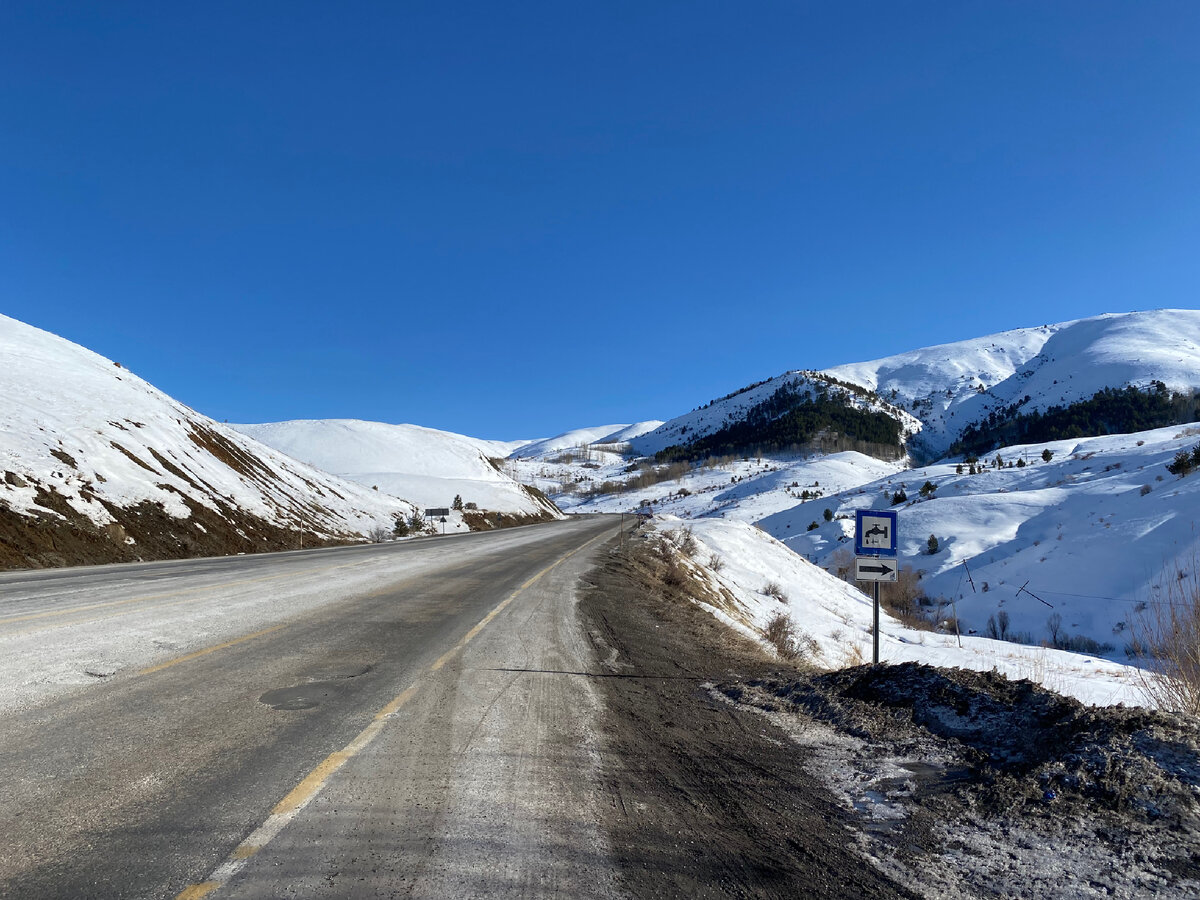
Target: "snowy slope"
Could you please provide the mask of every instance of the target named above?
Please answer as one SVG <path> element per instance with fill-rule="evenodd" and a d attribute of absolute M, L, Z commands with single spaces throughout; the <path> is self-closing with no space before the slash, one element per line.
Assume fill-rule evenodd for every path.
<path fill-rule="evenodd" d="M 924 424 L 917 443 L 928 456 L 936 457 L 943 453 L 966 425 L 986 417 L 990 411 L 1030 398 L 1021 408 L 1024 413 L 1088 398 L 1104 387 L 1145 386 L 1157 378 L 1176 391 L 1200 386 L 1200 310 L 1158 310 L 1106 315 L 1059 324 L 1012 330 L 975 339 L 924 348 L 874 361 L 844 365 L 826 370 L 827 374 L 868 388 L 912 411 Z"/>
<path fill-rule="evenodd" d="M 511 452 L 511 457 L 520 459 L 545 457 L 586 445 L 598 444 L 611 445 L 625 443 L 662 425 L 661 421 L 648 421 L 627 425 L 613 424 L 574 429 L 550 438 L 525 443 Z"/>
<path fill-rule="evenodd" d="M 959 474 L 957 465 L 942 463 L 891 475 L 761 519 L 758 524 L 800 554 L 826 566 L 849 554 L 856 508 L 890 508 L 892 495 L 902 486 L 909 500 L 897 506 L 901 562 L 925 572 L 923 587 L 930 597 L 955 598 L 963 626 L 983 633 L 988 618 L 1007 612 L 1014 632 L 1028 632 L 1035 643 L 1048 637 L 1048 618 L 1059 614 L 1064 630 L 1113 645 L 1113 652 L 1121 653 L 1140 609 L 1160 602 L 1179 572 L 1192 573 L 1200 553 L 1200 475 L 1179 479 L 1165 469 L 1176 453 L 1200 443 L 1200 425 L 1001 449 L 1004 469 L 989 468 L 980 474 Z M 918 491 L 927 480 L 937 490 L 924 500 Z M 938 552 L 928 554 L 928 536 L 938 537 Z M 831 507 L 836 519 L 824 522 L 822 509 Z M 1043 449 L 1054 453 L 1049 463 L 1041 460 Z M 1006 467 L 1016 460 L 1028 461 L 1024 467 Z"/>
<path fill-rule="evenodd" d="M 784 545 L 746 523 L 708 519 L 687 523 L 669 518 L 655 521 L 658 535 L 672 536 L 687 527 L 699 544 L 691 557 L 692 571 L 728 599 L 723 608 L 708 607 L 712 613 L 738 630 L 760 641 L 770 617 L 782 612 L 788 615 L 799 630 L 811 662 L 830 668 L 859 664 L 872 659 L 872 603 L 864 593 L 790 552 Z M 883 611 L 881 615 L 881 661 L 895 663 L 911 661 L 985 671 L 995 669 L 1012 678 L 1028 678 L 1089 704 L 1146 703 L 1137 668 L 1104 659 L 1039 647 L 1025 647 L 976 636 L 963 636 L 961 643 L 952 635 L 912 630 Z M 781 589 L 773 597 L 763 587 L 772 582 Z"/>
<path fill-rule="evenodd" d="M 390 527 L 395 515 L 409 512 L 410 505 L 338 479 L 274 451 L 184 406 L 117 364 L 78 345 L 7 317 L 0 316 L 0 408 L 5 426 L 0 435 L 0 505 L 7 513 L 56 521 L 75 519 L 128 541 L 115 526 L 123 518 L 114 511 L 149 504 L 175 520 L 191 520 L 199 507 L 222 517 L 247 516 L 281 529 L 303 528 L 325 536 L 361 535 L 376 527 Z M 241 521 L 230 530 L 246 529 Z"/>
<path fill-rule="evenodd" d="M 421 507 L 450 507 L 457 494 L 466 503 L 476 503 L 481 509 L 530 515 L 560 515 L 552 508 L 494 466 L 486 454 L 494 443 L 413 425 L 339 419 L 331 420 L 304 420 L 233 426 L 240 432 L 295 458 L 363 485 L 409 499 Z"/>
<path fill-rule="evenodd" d="M 847 397 L 851 404 L 861 409 L 883 412 L 898 420 L 905 436 L 915 433 L 921 428 L 918 420 L 906 412 L 878 397 L 847 391 L 830 383 L 830 379 L 816 372 L 800 370 L 786 373 L 740 390 L 668 421 L 656 428 L 632 439 L 630 443 L 637 453 L 649 456 L 671 446 L 685 443 L 718 431 L 727 425 L 744 419 L 751 409 L 769 398 L 784 386 L 793 386 L 801 390 L 815 391 L 824 388 Z"/>

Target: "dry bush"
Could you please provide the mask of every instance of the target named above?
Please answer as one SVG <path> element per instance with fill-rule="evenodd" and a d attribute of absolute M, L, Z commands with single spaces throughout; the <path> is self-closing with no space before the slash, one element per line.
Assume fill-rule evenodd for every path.
<path fill-rule="evenodd" d="M 697 542 L 690 527 L 686 527 L 672 533 L 673 542 L 683 555 L 692 558 L 699 548 L 698 542 Z"/>
<path fill-rule="evenodd" d="M 663 568 L 661 576 L 664 584 L 670 587 L 681 587 L 687 582 L 687 576 L 685 570 L 676 558 L 672 556 L 666 562 Z"/>
<path fill-rule="evenodd" d="M 853 553 L 849 548 L 843 547 L 837 550 L 831 555 L 827 567 L 828 571 L 840 580 L 854 584 L 854 574 L 855 558 Z"/>
<path fill-rule="evenodd" d="M 780 610 L 770 618 L 763 630 L 763 637 L 776 651 L 780 658 L 790 661 L 794 661 L 805 655 L 817 652 L 819 648 L 813 639 L 797 628 L 791 617 Z"/>
<path fill-rule="evenodd" d="M 1200 580 L 1200 566 L 1194 560 L 1190 572 L 1179 572 L 1178 576 L 1165 578 L 1165 597 L 1141 610 L 1131 627 L 1133 635 L 1131 645 L 1135 652 L 1148 657 L 1147 667 L 1142 669 L 1141 687 L 1150 701 L 1160 708 L 1172 710 L 1195 716 L 1200 714 Z"/>
<path fill-rule="evenodd" d="M 919 630 L 934 630 L 939 614 L 925 608 L 925 594 L 921 585 L 922 573 L 911 566 L 903 566 L 897 573 L 897 582 L 885 582 L 880 585 L 880 605 L 907 627 Z"/>
<path fill-rule="evenodd" d="M 687 574 L 680 562 L 675 543 L 669 535 L 661 538 L 655 544 L 655 551 L 663 564 L 659 574 L 663 584 L 669 587 L 682 587 L 687 581 Z"/>
<path fill-rule="evenodd" d="M 724 567 L 724 560 L 719 555 L 715 554 L 710 555 L 708 562 L 708 568 L 715 573 L 719 573 Z"/>
<path fill-rule="evenodd" d="M 774 581 L 768 581 L 761 591 L 764 595 L 771 597 L 780 602 L 787 602 L 787 596 L 780 585 Z"/>

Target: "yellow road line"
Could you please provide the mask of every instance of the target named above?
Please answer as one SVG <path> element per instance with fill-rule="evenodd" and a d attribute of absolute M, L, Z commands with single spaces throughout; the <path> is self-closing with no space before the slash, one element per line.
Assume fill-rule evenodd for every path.
<path fill-rule="evenodd" d="M 287 627 L 286 623 L 273 626 L 215 645 L 142 669 L 134 673 L 132 677 L 139 677 L 161 671 L 174 666 L 254 639 Z"/>
<path fill-rule="evenodd" d="M 176 900 L 199 900 L 209 894 L 217 888 L 221 886 L 221 882 L 208 881 L 203 883 L 193 884 L 177 895 Z"/>
<path fill-rule="evenodd" d="M 262 825 L 249 835 L 212 874 L 207 881 L 188 886 L 174 900 L 198 900 L 226 883 L 244 867 L 247 860 L 262 849 L 320 793 L 334 774 L 369 745 L 382 730 L 386 722 L 417 693 L 418 685 L 414 684 L 395 697 L 376 714 L 371 721 L 346 747 L 329 755 L 277 804 Z M 570 551 L 532 576 L 511 593 L 465 634 L 453 648 L 435 661 L 426 674 L 437 672 L 472 640 L 519 595 L 567 559 L 610 535 L 603 533 Z"/>

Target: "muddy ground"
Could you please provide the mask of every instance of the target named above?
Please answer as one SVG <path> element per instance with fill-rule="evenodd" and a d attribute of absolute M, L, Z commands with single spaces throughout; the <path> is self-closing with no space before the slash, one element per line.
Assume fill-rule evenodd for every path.
<path fill-rule="evenodd" d="M 598 684 L 606 710 L 602 728 L 602 788 L 614 801 L 605 827 L 626 888 L 634 897 L 655 897 L 912 898 L 918 896 L 862 861 L 853 834 L 853 815 L 840 806 L 805 764 L 806 753 L 754 710 L 725 702 L 711 690 L 714 683 L 796 677 L 796 669 L 775 664 L 754 644 L 730 632 L 706 611 L 688 601 L 681 588 L 666 588 L 658 581 L 658 562 L 649 554 L 617 554 L 589 575 L 594 586 L 585 591 L 579 607 L 597 655 Z"/>
<path fill-rule="evenodd" d="M 596 678 L 606 705 L 604 786 L 615 800 L 606 828 L 631 895 L 688 897 L 1167 898 L 1200 897 L 1200 728 L 1192 721 L 1137 709 L 1093 709 L 1035 686 L 999 676 L 915 665 L 860 667 L 824 674 L 774 661 L 689 599 L 689 585 L 664 584 L 662 559 L 636 540 L 594 572 L 579 609 L 596 649 L 596 664 L 612 677 Z"/>

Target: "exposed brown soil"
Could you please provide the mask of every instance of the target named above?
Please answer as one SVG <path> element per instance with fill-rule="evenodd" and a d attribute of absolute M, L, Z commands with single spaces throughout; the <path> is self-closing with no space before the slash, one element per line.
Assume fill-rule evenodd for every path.
<path fill-rule="evenodd" d="M 52 486 L 40 486 L 35 503 L 61 515 L 23 516 L 0 502 L 0 569 L 53 567 L 147 560 L 186 558 L 297 549 L 300 539 L 296 530 L 284 529 L 226 504 L 214 511 L 181 494 L 181 498 L 192 512 L 188 520 L 170 516 L 160 504 L 147 501 L 128 507 L 119 507 L 98 499 L 117 522 L 101 528 L 74 510 Z M 320 540 L 309 531 L 304 538 L 304 547 L 331 546 L 350 542 L 350 537 Z"/>
<path fill-rule="evenodd" d="M 463 516 L 464 522 L 472 532 L 483 531 L 540 523 L 553 520 L 554 516 L 549 512 L 534 514 L 521 514 L 487 511 L 464 511 Z"/>
<path fill-rule="evenodd" d="M 756 645 L 739 637 L 686 598 L 687 582 L 665 585 L 666 563 L 646 542 L 634 537 L 589 574 L 579 609 L 596 651 L 596 670 L 610 673 L 595 680 L 606 707 L 601 727 L 603 789 L 616 799 L 604 825 L 626 889 L 635 897 L 684 897 L 891 898 L 918 896 L 890 881 L 855 854 L 846 815 L 805 766 L 806 753 L 756 713 L 715 697 L 710 685 L 737 679 L 796 678 L 798 670 L 768 659 Z"/>

